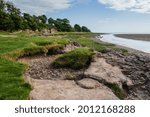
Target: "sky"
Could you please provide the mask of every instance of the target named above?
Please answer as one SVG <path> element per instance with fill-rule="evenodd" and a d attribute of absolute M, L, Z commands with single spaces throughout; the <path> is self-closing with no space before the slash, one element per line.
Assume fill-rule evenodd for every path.
<path fill-rule="evenodd" d="M 48 17 L 57 18 L 65 18 L 69 19 L 72 25 L 77 24 L 84 25 L 86 26 L 94 32 L 117 33 L 150 33 L 150 0 L 8 0 L 14 3 L 14 5 L 21 9 L 22 12 L 25 12 L 36 15 L 40 15 L 44 14 Z"/>

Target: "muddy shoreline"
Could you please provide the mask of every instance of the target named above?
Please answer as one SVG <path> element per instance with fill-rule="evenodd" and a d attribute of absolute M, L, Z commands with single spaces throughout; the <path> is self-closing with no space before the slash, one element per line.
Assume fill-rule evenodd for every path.
<path fill-rule="evenodd" d="M 150 34 L 113 34 L 117 37 L 128 39 L 138 40 L 145 41 L 150 41 Z"/>

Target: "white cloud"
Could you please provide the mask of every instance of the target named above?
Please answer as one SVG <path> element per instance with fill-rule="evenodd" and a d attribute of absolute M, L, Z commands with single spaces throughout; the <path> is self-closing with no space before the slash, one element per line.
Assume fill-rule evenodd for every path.
<path fill-rule="evenodd" d="M 6 0 L 4 1 L 9 1 L 13 2 L 16 7 L 21 9 L 22 12 L 25 12 L 37 15 L 45 14 L 49 12 L 61 11 L 62 10 L 69 8 L 71 5 L 76 4 L 82 4 L 90 2 L 92 0 Z"/>
<path fill-rule="evenodd" d="M 145 13 L 150 13 L 150 0 L 97 0 L 101 3 L 107 5 L 109 5 L 110 8 L 118 10 L 127 10 L 136 12 Z"/>
<path fill-rule="evenodd" d="M 27 12 L 33 14 L 39 15 L 49 13 L 47 12 L 52 12 L 66 9 L 70 7 L 72 3 L 73 0 L 7 0 L 5 1 L 9 1 L 13 2 L 16 7 L 20 8 L 22 12 Z"/>

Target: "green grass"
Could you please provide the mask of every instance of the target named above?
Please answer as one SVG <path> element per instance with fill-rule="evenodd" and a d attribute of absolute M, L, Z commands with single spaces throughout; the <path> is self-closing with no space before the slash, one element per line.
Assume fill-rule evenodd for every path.
<path fill-rule="evenodd" d="M 92 57 L 94 54 L 92 50 L 88 48 L 78 48 L 68 53 L 66 53 L 57 58 L 53 63 L 53 66 L 57 68 L 62 68 L 66 67 L 74 69 L 80 69 L 88 66 L 90 63 L 92 59 Z"/>
<path fill-rule="evenodd" d="M 93 34 L 89 34 L 79 35 L 67 35 L 67 39 L 68 37 L 71 41 L 75 41 L 79 43 L 83 46 L 91 48 L 97 51 L 102 52 L 104 49 L 109 48 L 110 48 L 115 51 L 120 51 L 124 53 L 125 53 L 129 52 L 127 50 L 123 48 L 119 48 L 114 45 L 115 44 L 106 43 L 102 42 L 101 44 L 99 41 L 99 43 L 90 39 L 92 35 L 96 35 L 94 33 Z"/>
<path fill-rule="evenodd" d="M 49 52 L 50 52 L 50 50 L 54 51 L 54 49 L 58 49 L 63 47 L 65 44 L 69 43 L 69 39 L 65 39 L 49 38 L 37 36 L 29 36 L 25 34 L 21 33 L 20 35 L 20 33 L 16 35 L 18 36 L 14 38 L 4 37 L 0 37 L 0 56 L 4 56 L 3 57 L 11 60 L 13 59 L 17 59 L 18 57 L 27 56 L 38 54 L 43 54 Z M 54 48 L 54 44 L 55 46 L 57 48 Z"/>
<path fill-rule="evenodd" d="M 117 97 L 122 100 L 125 98 L 126 98 L 127 95 L 126 94 L 124 90 L 120 88 L 117 84 L 106 84 L 111 90 L 112 88 L 112 90 Z"/>
<path fill-rule="evenodd" d="M 20 57 L 27 56 L 31 56 L 39 54 L 57 54 L 57 52 L 61 49 L 68 43 L 71 41 L 75 41 L 79 43 L 83 46 L 89 47 L 87 48 L 80 48 L 68 53 L 61 56 L 55 61 L 54 65 L 57 67 L 61 66 L 62 67 L 70 67 L 74 69 L 77 69 L 85 67 L 89 65 L 92 58 L 93 53 L 91 48 L 97 51 L 101 51 L 106 48 L 114 48 L 114 45 L 110 44 L 98 43 L 88 39 L 91 35 L 91 33 L 57 33 L 59 34 L 68 35 L 63 38 L 51 38 L 38 36 L 35 34 L 31 34 L 31 35 L 24 32 L 11 33 L 5 32 L 0 32 L 0 99 L 5 99 L 3 100 L 9 99 L 14 100 L 19 99 L 28 99 L 29 93 L 31 89 L 31 87 L 27 82 L 26 84 L 23 78 L 23 74 L 27 67 L 23 64 L 17 62 L 16 60 Z"/>
<path fill-rule="evenodd" d="M 16 60 L 18 57 L 36 55 L 34 54 L 39 54 L 52 53 L 52 54 L 69 42 L 69 40 L 68 39 L 64 39 L 48 38 L 37 36 L 30 36 L 25 33 L 21 32 L 22 33 L 17 33 L 15 37 L 8 37 L 7 35 L 12 35 L 4 32 L 3 31 L 0 35 L 5 35 L 7 36 L 0 36 L 0 99 L 4 99 L 4 100 L 8 99 L 13 100 L 19 99 L 17 100 L 28 99 L 29 99 L 29 93 L 31 89 L 31 87 L 27 82 L 26 84 L 23 78 L 23 74 L 27 67 L 23 64 L 17 62 Z"/>
<path fill-rule="evenodd" d="M 100 52 L 107 48 L 111 48 L 115 46 L 113 44 L 99 43 L 94 41 L 90 39 L 85 37 L 86 36 L 68 36 L 69 39 L 73 41 L 75 41 L 79 43 L 83 46 L 88 47 L 95 50 Z"/>
<path fill-rule="evenodd" d="M 0 97 L 1 101 L 3 99 L 7 100 L 11 99 L 15 100 L 20 99 L 28 99 L 28 96 L 31 89 L 31 86 L 27 83 L 25 83 L 22 77 L 24 76 L 22 76 L 25 70 L 26 66 L 22 64 L 15 62 L 10 61 L 5 59 L 0 58 Z"/>

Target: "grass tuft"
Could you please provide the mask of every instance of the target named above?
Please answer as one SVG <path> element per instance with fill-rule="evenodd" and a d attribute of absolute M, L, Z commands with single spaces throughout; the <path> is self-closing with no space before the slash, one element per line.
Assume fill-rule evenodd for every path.
<path fill-rule="evenodd" d="M 124 90 L 120 88 L 117 84 L 106 84 L 111 90 L 112 88 L 112 90 L 117 97 L 122 100 L 126 97 L 126 94 Z"/>
<path fill-rule="evenodd" d="M 90 63 L 94 54 L 92 50 L 88 48 L 78 48 L 70 52 L 63 55 L 62 55 L 54 61 L 52 65 L 56 68 L 61 68 L 66 67 L 74 69 L 80 69 L 88 66 Z"/>

